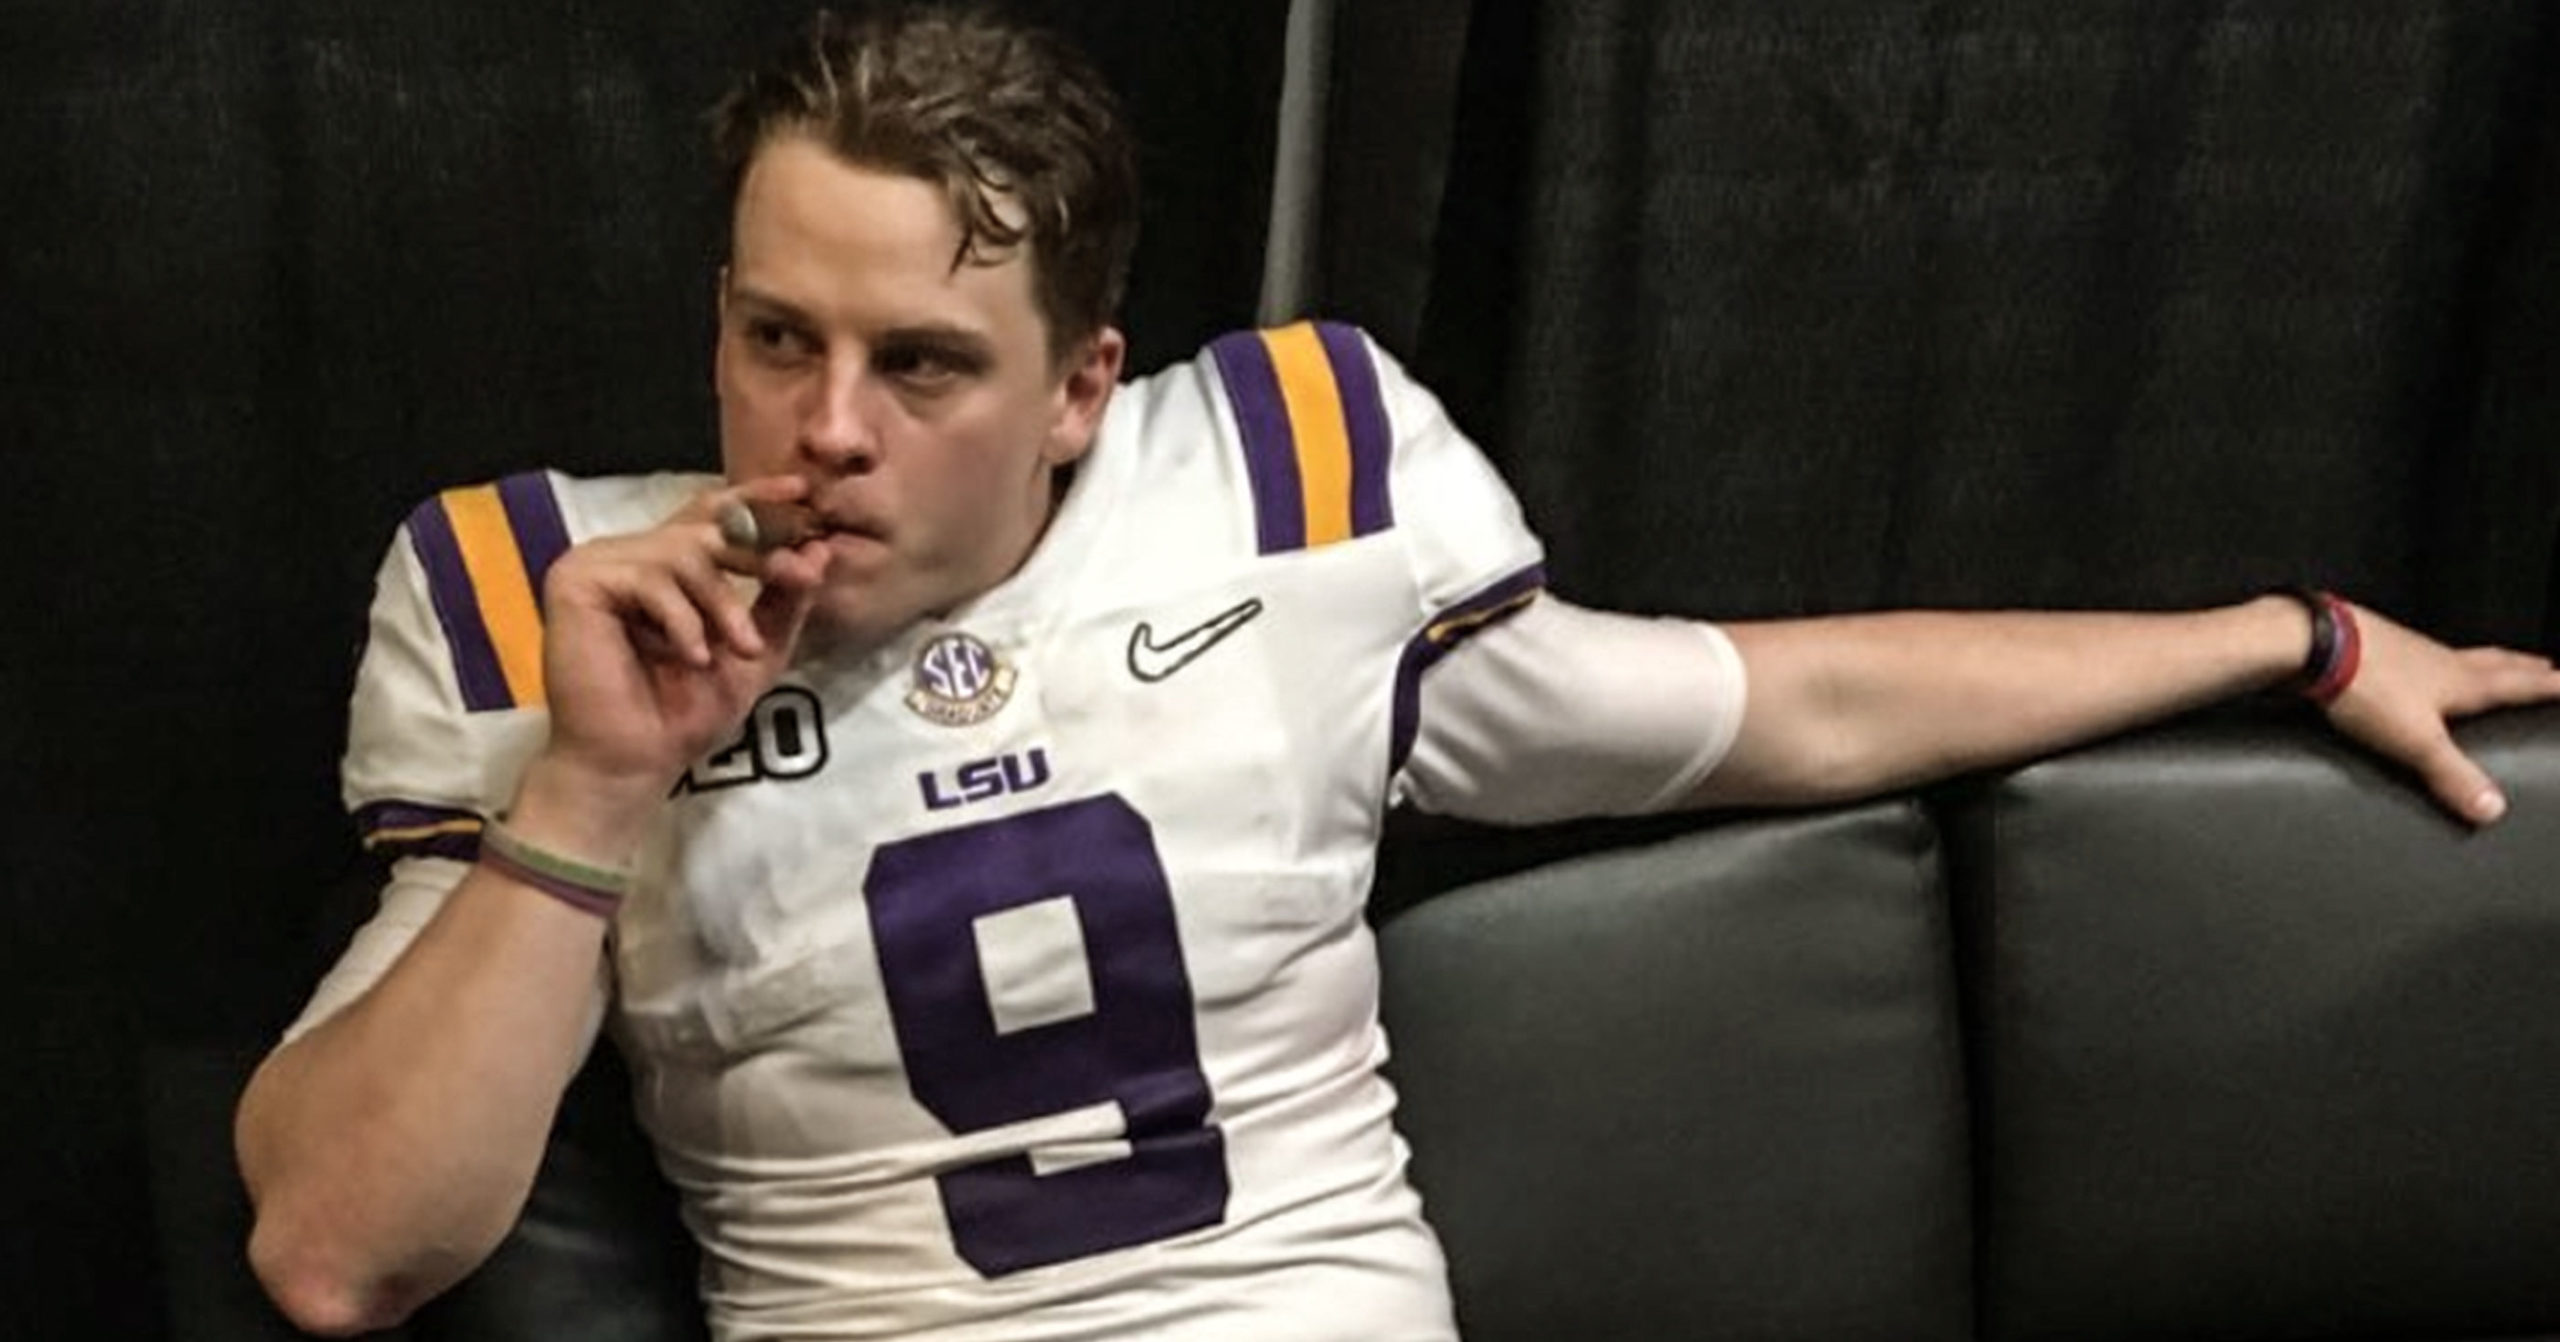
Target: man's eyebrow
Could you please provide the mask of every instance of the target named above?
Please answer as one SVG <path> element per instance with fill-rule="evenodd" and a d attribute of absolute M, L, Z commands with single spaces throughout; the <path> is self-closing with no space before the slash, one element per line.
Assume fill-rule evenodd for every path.
<path fill-rule="evenodd" d="M 973 328 L 954 323 L 928 321 L 897 326 L 882 333 L 877 343 L 883 345 L 899 344 L 928 345 L 972 353 L 981 353 L 992 349 L 994 343 L 985 334 Z"/>
<path fill-rule="evenodd" d="M 814 324 L 808 313 L 793 303 L 772 294 L 733 282 L 728 292 L 731 302 L 760 310 L 765 315 L 787 319 L 802 325 Z"/>
<path fill-rule="evenodd" d="M 977 329 L 960 323 L 928 320 L 894 326 L 881 333 L 875 343 L 926 344 L 980 354 L 993 348 L 992 338 Z M 806 327 L 815 327 L 817 321 L 805 309 L 774 294 L 734 282 L 729 290 L 730 302 L 753 310 L 759 315 L 782 319 Z"/>

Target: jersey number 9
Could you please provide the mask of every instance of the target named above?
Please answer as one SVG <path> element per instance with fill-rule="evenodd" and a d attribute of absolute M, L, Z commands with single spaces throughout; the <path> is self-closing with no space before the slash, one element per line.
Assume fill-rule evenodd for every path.
<path fill-rule="evenodd" d="M 960 1257 L 990 1277 L 1146 1243 L 1220 1222 L 1229 1192 L 1222 1134 L 1207 1121 L 1211 1095 L 1199 1061 L 1192 996 L 1167 880 L 1145 819 L 1113 794 L 896 841 L 877 850 L 866 883 L 869 914 L 898 1045 L 917 1101 L 954 1133 L 981 1131 L 1105 1103 L 1116 1103 L 1125 1120 L 1127 1155 L 1046 1173 L 1020 1154 L 955 1169 L 938 1177 L 939 1189 Z M 993 1007 L 977 938 L 980 919 L 1052 900 L 1069 900 L 1087 952 L 1091 1010 L 1008 1030 Z"/>

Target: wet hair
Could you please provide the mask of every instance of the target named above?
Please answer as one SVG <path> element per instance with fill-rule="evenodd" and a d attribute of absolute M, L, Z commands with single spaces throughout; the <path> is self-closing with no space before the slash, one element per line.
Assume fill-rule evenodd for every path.
<path fill-rule="evenodd" d="M 712 124 L 732 215 L 747 171 L 760 149 L 781 136 L 806 136 L 851 164 L 931 182 L 944 191 L 964 237 L 952 265 L 991 262 L 1026 244 L 1036 298 L 1055 358 L 1112 322 L 1121 299 L 1137 232 L 1138 185 L 1135 146 L 1111 89 L 1081 52 L 1061 37 L 989 5 L 887 3 L 816 15 L 800 38 L 768 65 L 743 77 L 715 107 Z"/>

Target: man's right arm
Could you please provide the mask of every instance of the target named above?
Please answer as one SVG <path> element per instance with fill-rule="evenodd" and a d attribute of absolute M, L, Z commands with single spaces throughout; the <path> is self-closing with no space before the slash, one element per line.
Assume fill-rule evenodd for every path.
<path fill-rule="evenodd" d="M 249 1257 L 263 1284 L 286 1314 L 306 1330 L 337 1336 L 390 1326 L 479 1265 L 516 1220 L 538 1167 L 561 1095 L 588 1048 L 596 1020 L 606 920 L 536 887 L 507 865 L 474 864 L 379 980 L 343 1008 L 276 1051 L 253 1076 L 236 1115 L 235 1145 L 255 1212 Z M 795 495 L 796 482 L 771 482 L 705 497 L 656 530 L 579 545 L 550 568 L 542 605 L 550 735 L 516 780 L 504 827 L 521 845 L 597 867 L 625 867 L 682 769 L 730 729 L 787 663 L 825 560 L 822 547 L 754 560 L 763 588 L 750 605 L 728 576 L 749 561 L 724 547 L 712 515 L 724 498 Z"/>
<path fill-rule="evenodd" d="M 489 867 L 475 864 L 385 976 L 357 1000 L 271 1055 L 254 1075 L 241 1103 L 236 1130 L 240 1167 L 257 1213 L 249 1257 L 262 1283 L 287 1315 L 308 1331 L 336 1337 L 390 1326 L 479 1265 L 522 1210 L 563 1090 L 593 1038 L 605 922 Z M 530 843 L 563 852 L 616 852 L 576 810 L 544 805 L 539 761 L 530 767 L 509 827 Z"/>

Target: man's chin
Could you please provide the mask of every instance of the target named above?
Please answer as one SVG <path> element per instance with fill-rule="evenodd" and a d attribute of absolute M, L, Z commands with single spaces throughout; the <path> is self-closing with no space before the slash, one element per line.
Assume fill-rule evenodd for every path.
<path fill-rule="evenodd" d="M 910 594 L 892 590 L 876 582 L 848 583 L 839 580 L 828 583 L 819 594 L 801 641 L 802 657 L 835 660 L 860 657 L 891 642 L 922 617 Z"/>
<path fill-rule="evenodd" d="M 939 570 L 922 571 L 907 565 L 855 571 L 839 556 L 822 583 L 801 642 L 803 658 L 841 659 L 862 656 L 895 640 L 921 620 L 943 616 L 970 599 L 969 595 L 950 592 L 955 585 Z"/>

